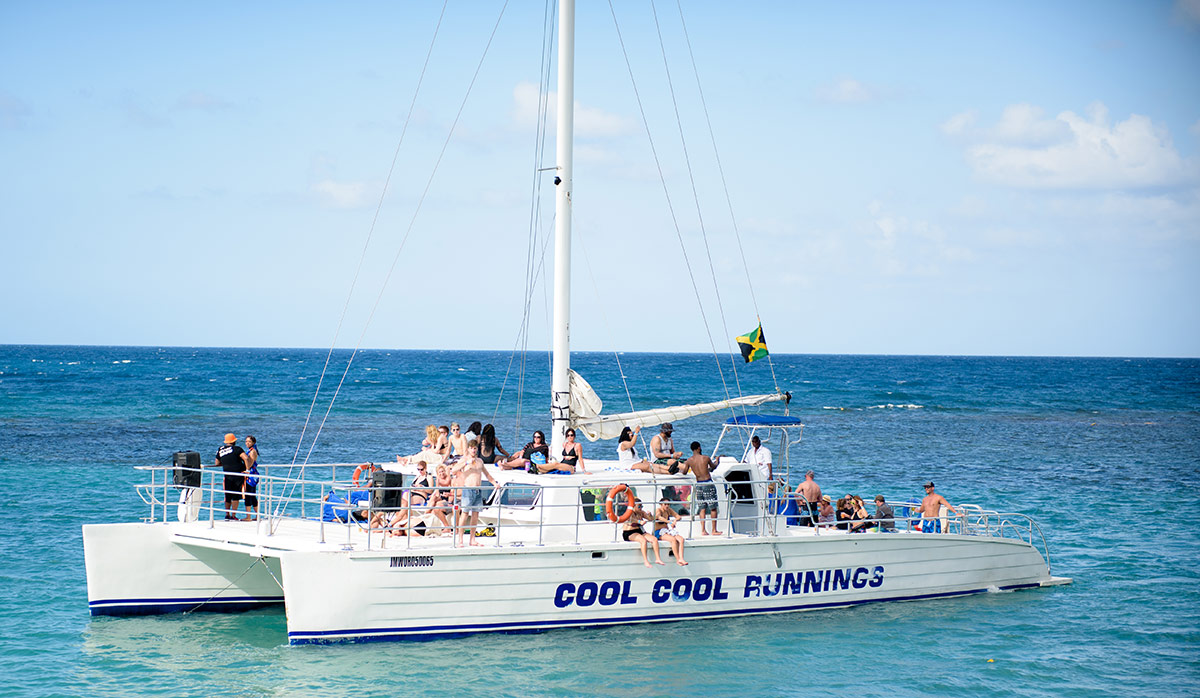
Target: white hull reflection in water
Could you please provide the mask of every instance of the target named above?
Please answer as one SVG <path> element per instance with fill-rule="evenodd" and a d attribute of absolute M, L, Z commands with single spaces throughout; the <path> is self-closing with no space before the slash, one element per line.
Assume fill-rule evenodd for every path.
<path fill-rule="evenodd" d="M 963 507 L 964 516 L 948 518 L 941 534 L 914 532 L 905 516 L 897 515 L 895 532 L 857 533 L 798 525 L 769 494 L 765 483 L 750 480 L 755 467 L 725 457 L 715 471 L 721 536 L 701 536 L 698 520 L 693 522 L 695 477 L 613 470 L 573 475 L 538 475 L 494 469 L 501 488 L 492 491 L 477 530 L 496 535 L 477 538 L 483 547 L 461 547 L 427 511 L 405 511 L 424 536 L 388 536 L 358 518 L 369 518 L 382 498 L 378 488 L 357 512 L 304 493 L 345 491 L 353 486 L 334 478 L 304 483 L 264 475 L 264 491 L 299 493 L 285 502 L 266 495 L 284 514 L 254 522 L 220 521 L 220 474 L 205 472 L 207 498 L 199 522 L 162 521 L 173 514 L 172 487 L 161 482 L 144 488 L 155 522 L 86 526 L 84 532 L 91 613 L 105 615 L 234 610 L 282 603 L 286 606 L 288 641 L 293 644 L 424 638 L 484 632 L 513 632 L 801 611 L 877 602 L 925 599 L 1050 585 L 1068 581 L 1053 577 L 1039 548 L 1040 532 L 1028 518 Z M 687 512 L 680 527 L 689 566 L 679 565 L 664 542 L 659 544 L 664 564 L 645 567 L 637 543 L 622 540 L 620 524 L 608 520 L 605 493 L 625 483 L 645 502 L 675 497 L 674 507 Z M 619 517 L 624 510 L 618 498 L 612 512 Z"/>

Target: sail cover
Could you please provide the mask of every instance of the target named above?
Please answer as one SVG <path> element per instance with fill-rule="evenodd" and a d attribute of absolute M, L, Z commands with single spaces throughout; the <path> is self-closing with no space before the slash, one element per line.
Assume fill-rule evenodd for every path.
<path fill-rule="evenodd" d="M 571 425 L 581 432 L 591 441 L 617 438 L 625 426 L 635 426 L 648 427 L 739 406 L 756 406 L 769 402 L 786 400 L 786 395 L 782 393 L 746 396 L 714 402 L 660 408 L 608 415 L 600 415 L 598 408 L 593 416 L 574 411 L 576 396 L 572 383 L 572 416 Z M 599 404 L 599 398 L 595 398 L 595 404 Z M 572 376 L 573 382 L 577 375 Z"/>
<path fill-rule="evenodd" d="M 602 410 L 604 404 L 587 381 L 578 372 L 568 369 L 570 393 L 570 412 L 574 417 L 583 418 L 590 418 L 597 417 Z"/>

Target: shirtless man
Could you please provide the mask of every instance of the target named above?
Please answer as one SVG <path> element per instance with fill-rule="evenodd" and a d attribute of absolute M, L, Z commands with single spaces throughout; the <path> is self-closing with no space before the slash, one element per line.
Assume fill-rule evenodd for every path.
<path fill-rule="evenodd" d="M 462 457 L 466 452 L 468 441 L 467 437 L 461 433 L 460 426 L 458 422 L 453 422 L 450 426 L 449 442 L 451 449 L 451 455 Z"/>
<path fill-rule="evenodd" d="M 926 494 L 920 506 L 913 511 L 922 516 L 921 527 L 922 532 L 929 533 L 941 533 L 940 511 L 943 506 L 957 515 L 957 510 L 948 503 L 943 496 L 934 491 L 934 484 L 931 480 L 924 485 Z"/>
<path fill-rule="evenodd" d="M 653 458 L 654 472 L 658 474 L 676 474 L 679 470 L 680 464 L 684 453 L 675 451 L 672 438 L 673 426 L 669 421 L 661 425 L 660 432 L 651 439 L 650 448 Z"/>
<path fill-rule="evenodd" d="M 693 441 L 690 445 L 692 456 L 687 459 L 682 470 L 685 474 L 689 472 L 695 475 L 697 483 L 694 489 L 695 505 L 693 518 L 698 511 L 701 521 L 701 535 L 710 535 L 705 525 L 705 513 L 710 511 L 712 524 L 712 535 L 722 535 L 717 529 L 718 503 L 716 486 L 712 482 L 711 470 L 714 465 L 711 458 L 701 453 L 701 443 Z"/>
<path fill-rule="evenodd" d="M 466 454 L 452 469 L 453 474 L 462 475 L 461 510 L 458 525 L 455 530 L 455 539 L 458 546 L 462 545 L 462 526 L 467 522 L 468 516 L 471 529 L 468 545 L 482 547 L 482 544 L 476 542 L 476 528 L 483 505 L 482 478 L 485 477 L 496 487 L 496 481 L 484 467 L 482 460 L 478 456 L 478 444 L 476 440 L 470 440 L 466 448 Z"/>
<path fill-rule="evenodd" d="M 814 527 L 819 517 L 818 506 L 822 496 L 821 489 L 815 481 L 814 471 L 808 470 L 805 476 L 805 481 L 798 486 L 794 498 L 800 512 L 799 525 Z"/>

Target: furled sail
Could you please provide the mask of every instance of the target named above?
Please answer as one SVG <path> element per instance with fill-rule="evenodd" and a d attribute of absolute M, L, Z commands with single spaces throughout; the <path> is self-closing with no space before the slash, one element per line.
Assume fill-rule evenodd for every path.
<path fill-rule="evenodd" d="M 756 406 L 769 402 L 787 400 L 788 394 L 780 393 L 746 396 L 714 402 L 658 408 L 610 415 L 600 415 L 598 409 L 594 415 L 589 416 L 572 411 L 571 425 L 592 441 L 617 438 L 625 426 L 654 426 L 670 421 L 676 421 L 737 406 Z M 572 409 L 575 404 L 574 382 L 572 396 Z M 595 398 L 595 404 L 599 404 L 599 399 Z"/>
<path fill-rule="evenodd" d="M 587 381 L 579 374 L 573 370 L 568 370 L 570 393 L 570 413 L 574 416 L 584 418 L 598 417 L 603 407 L 602 401 Z"/>

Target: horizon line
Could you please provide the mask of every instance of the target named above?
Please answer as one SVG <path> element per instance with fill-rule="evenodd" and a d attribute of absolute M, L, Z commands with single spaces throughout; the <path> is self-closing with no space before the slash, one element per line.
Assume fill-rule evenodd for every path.
<path fill-rule="evenodd" d="M 1035 354 L 967 354 L 945 353 L 900 353 L 896 354 L 863 352 L 773 352 L 770 356 L 833 356 L 951 358 L 997 358 L 1016 359 L 1020 358 L 1101 359 L 1127 360 L 1144 359 L 1169 360 L 1198 360 L 1200 356 L 1173 356 L 1157 355 L 1139 356 L 1117 355 Z M 36 343 L 0 343 L 0 348 L 17 347 L 65 347 L 152 349 L 214 349 L 330 351 L 329 347 L 282 346 L 198 345 L 148 344 L 69 344 Z M 429 348 L 333 347 L 334 352 L 445 352 L 516 353 L 515 350 L 473 348 L 469 349 L 447 348 L 433 349 Z M 614 354 L 685 355 L 711 356 L 715 352 L 693 351 L 598 350 L 572 349 L 571 354 Z M 550 353 L 551 349 L 528 350 L 528 353 Z M 728 354 L 735 357 L 740 355 Z"/>

